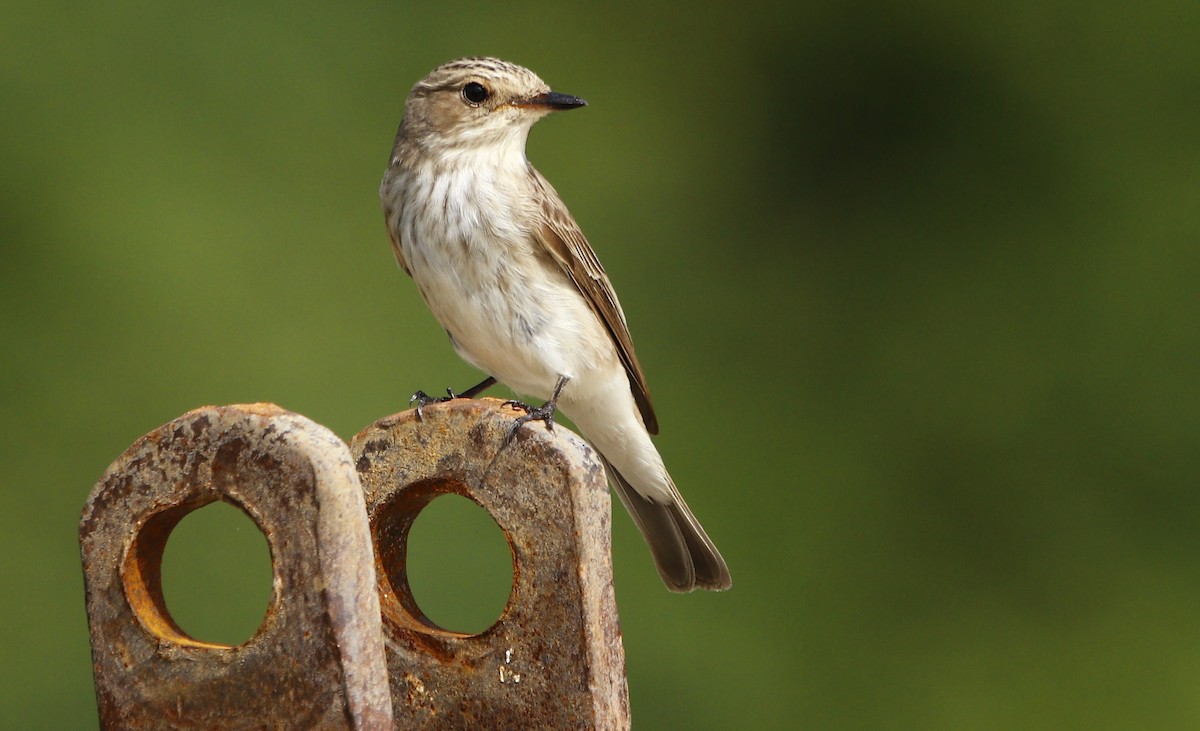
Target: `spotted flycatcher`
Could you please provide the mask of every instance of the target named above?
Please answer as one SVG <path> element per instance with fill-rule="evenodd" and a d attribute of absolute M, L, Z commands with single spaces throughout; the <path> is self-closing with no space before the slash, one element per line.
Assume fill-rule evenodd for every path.
<path fill-rule="evenodd" d="M 569 417 L 603 458 L 610 481 L 648 543 L 663 581 L 673 591 L 722 590 L 732 585 L 727 565 L 680 495 L 649 435 L 659 432 L 643 370 L 637 360 L 622 309 L 603 267 L 556 191 L 525 157 L 526 139 L 534 123 L 551 112 L 585 106 L 583 99 L 553 91 L 531 70 L 493 58 L 462 58 L 439 67 L 414 86 L 407 100 L 390 162 L 381 184 L 382 204 L 395 256 L 447 333 L 459 355 L 490 376 L 471 395 L 499 380 L 516 392 L 547 400 L 543 407 L 529 408 L 513 428 L 536 418 L 550 427 L 556 407 Z"/>

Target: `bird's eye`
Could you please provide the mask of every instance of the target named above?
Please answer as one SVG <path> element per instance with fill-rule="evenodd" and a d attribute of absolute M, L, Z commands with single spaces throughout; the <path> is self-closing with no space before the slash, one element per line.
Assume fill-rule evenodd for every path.
<path fill-rule="evenodd" d="M 463 87 L 462 94 L 464 99 L 471 104 L 480 104 L 488 98 L 489 94 L 488 89 L 478 82 L 469 82 Z"/>

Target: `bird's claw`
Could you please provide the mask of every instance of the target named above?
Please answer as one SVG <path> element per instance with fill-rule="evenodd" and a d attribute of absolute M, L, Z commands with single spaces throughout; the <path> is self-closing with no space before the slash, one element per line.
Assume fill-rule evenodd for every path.
<path fill-rule="evenodd" d="M 549 400 L 539 407 L 532 407 L 522 402 L 510 400 L 505 404 L 526 413 L 514 420 L 508 431 L 504 441 L 504 447 L 510 443 L 521 426 L 531 421 L 543 421 L 548 432 L 553 432 L 553 418 L 557 409 L 557 401 L 564 387 L 571 378 L 565 375 L 560 375 L 555 387 Z"/>
<path fill-rule="evenodd" d="M 434 397 L 430 396 L 420 389 L 411 395 L 409 403 L 411 405 L 416 404 L 416 412 L 418 419 L 424 419 L 423 408 L 428 405 L 450 401 L 459 397 L 449 388 L 446 389 L 448 395 L 443 397 Z"/>
<path fill-rule="evenodd" d="M 410 405 L 417 403 L 416 410 L 419 419 L 423 419 L 423 407 L 436 403 L 441 403 L 462 398 L 473 399 L 496 383 L 496 378 L 489 376 L 480 383 L 460 393 L 455 393 L 452 388 L 446 388 L 447 397 L 432 397 L 424 392 L 419 390 L 413 394 L 409 401 Z"/>
<path fill-rule="evenodd" d="M 553 432 L 554 420 L 556 405 L 552 402 L 540 406 L 534 407 L 519 401 L 509 400 L 504 405 L 526 412 L 512 422 L 508 430 L 503 443 L 505 447 L 511 443 L 520 427 L 529 422 L 540 421 L 544 423 L 547 431 Z"/>
<path fill-rule="evenodd" d="M 533 410 L 533 407 L 521 401 L 515 400 L 507 400 L 501 405 L 525 412 L 527 414 Z"/>

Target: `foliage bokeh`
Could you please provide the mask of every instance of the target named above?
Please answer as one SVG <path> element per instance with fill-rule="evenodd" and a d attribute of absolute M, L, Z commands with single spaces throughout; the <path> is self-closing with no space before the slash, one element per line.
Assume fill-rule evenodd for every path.
<path fill-rule="evenodd" d="M 1195 3 L 1083 4 L 1060 2 L 997 5 L 749 2 L 684 9 L 673 4 L 467 3 L 8 3 L 3 14 L 0 204 L 0 537 L 5 585 L 0 727 L 62 729 L 96 724 L 75 526 L 92 482 L 138 436 L 199 404 L 274 401 L 349 436 L 376 418 L 403 408 L 412 390 L 474 383 L 390 255 L 375 192 L 408 87 L 435 65 L 459 55 L 491 54 L 522 63 L 592 105 L 537 126 L 528 151 L 580 219 L 620 291 L 664 427 L 658 444 L 681 487 L 730 562 L 736 587 L 724 595 L 673 596 L 663 590 L 628 519 L 615 517 L 616 578 L 635 723 L 641 728 L 1189 728 L 1200 724 L 1200 622 L 1197 364 L 1200 353 L 1200 64 Z"/>

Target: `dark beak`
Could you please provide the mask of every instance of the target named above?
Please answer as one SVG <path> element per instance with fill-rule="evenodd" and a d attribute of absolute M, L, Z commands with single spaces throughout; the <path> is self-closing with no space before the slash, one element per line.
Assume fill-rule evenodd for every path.
<path fill-rule="evenodd" d="M 515 105 L 520 107 L 543 108 L 551 110 L 568 110 L 588 105 L 586 101 L 574 96 L 551 91 L 527 99 L 515 101 Z"/>

